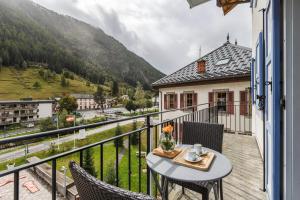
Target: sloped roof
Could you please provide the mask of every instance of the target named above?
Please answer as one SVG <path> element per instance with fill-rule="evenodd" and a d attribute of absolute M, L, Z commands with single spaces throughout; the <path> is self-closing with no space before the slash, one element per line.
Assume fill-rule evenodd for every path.
<path fill-rule="evenodd" d="M 227 41 L 227 42 L 218 48 L 209 53 L 186 66 L 175 72 L 160 79 L 152 84 L 153 87 L 157 87 L 178 84 L 190 83 L 194 82 L 215 80 L 239 77 L 250 77 L 251 48 L 249 48 L 233 44 Z M 197 73 L 197 60 L 206 60 L 206 73 Z M 229 62 L 221 65 L 216 65 L 217 62 L 225 59 L 229 59 Z"/>

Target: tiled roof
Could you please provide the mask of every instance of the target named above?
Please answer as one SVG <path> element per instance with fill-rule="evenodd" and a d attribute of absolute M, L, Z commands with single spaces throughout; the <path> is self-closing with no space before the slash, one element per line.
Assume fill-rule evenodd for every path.
<path fill-rule="evenodd" d="M 250 77 L 251 48 L 249 48 L 233 44 L 226 42 L 226 43 L 209 53 L 177 71 L 160 79 L 152 84 L 152 86 L 157 87 L 168 85 L 177 84 L 181 84 L 195 82 L 222 79 L 240 77 Z M 206 73 L 197 73 L 197 60 L 206 60 Z M 216 65 L 217 62 L 229 58 L 229 62 L 225 64 L 220 65 Z"/>
<path fill-rule="evenodd" d="M 92 99 L 95 97 L 93 95 L 89 94 L 72 94 L 69 96 L 71 96 L 77 99 Z"/>

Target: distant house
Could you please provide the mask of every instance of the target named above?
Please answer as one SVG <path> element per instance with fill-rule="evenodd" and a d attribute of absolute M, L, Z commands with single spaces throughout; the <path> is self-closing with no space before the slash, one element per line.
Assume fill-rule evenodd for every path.
<path fill-rule="evenodd" d="M 55 101 L 51 100 L 8 100 L 6 101 L 0 101 L 0 127 L 8 126 L 9 125 L 21 123 L 27 125 L 25 124 L 36 122 L 37 120 L 49 117 L 52 117 L 54 104 Z"/>
<path fill-rule="evenodd" d="M 233 114 L 238 111 L 240 115 L 247 115 L 250 111 L 250 105 L 236 110 L 231 106 L 236 102 L 240 102 L 240 104 L 245 105 L 249 102 L 251 97 L 250 88 L 250 75 L 251 49 L 249 48 L 230 43 L 228 37 L 226 42 L 221 46 L 204 56 L 173 73 L 162 78 L 152 84 L 153 87 L 159 90 L 159 97 L 160 111 L 185 107 L 202 104 L 206 104 L 202 107 L 208 107 L 208 103 L 212 106 L 217 106 L 219 111 L 229 114 Z M 161 120 L 171 119 L 186 111 L 171 112 L 163 115 Z"/>
<path fill-rule="evenodd" d="M 94 100 L 94 96 L 91 94 L 71 94 L 70 96 L 74 97 L 76 99 L 78 106 L 77 110 L 79 111 L 90 110 L 96 110 L 101 108 Z M 103 103 L 103 108 L 106 109 L 112 107 L 112 106 L 115 102 L 115 99 L 113 98 L 106 98 L 105 101 L 104 105 Z"/>

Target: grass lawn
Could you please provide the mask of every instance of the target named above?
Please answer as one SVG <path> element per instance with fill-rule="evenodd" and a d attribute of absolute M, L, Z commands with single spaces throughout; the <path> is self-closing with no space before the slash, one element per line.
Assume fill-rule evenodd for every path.
<path fill-rule="evenodd" d="M 17 99 L 31 97 L 35 99 L 47 99 L 53 96 L 60 96 L 64 93 L 93 93 L 96 87 L 92 83 L 91 86 L 86 86 L 87 81 L 82 78 L 75 76 L 75 80 L 67 79 L 70 84 L 68 87 L 62 87 L 60 84 L 60 75 L 57 74 L 54 79 L 50 81 L 46 81 L 40 76 L 38 72 L 41 68 L 37 67 L 29 67 L 23 70 L 12 67 L 1 67 L 0 76 L 0 100 Z M 32 85 L 36 82 L 40 82 L 41 88 L 39 89 L 34 89 Z"/>
<path fill-rule="evenodd" d="M 132 144 L 131 149 L 131 190 L 138 192 L 139 190 L 139 160 L 135 153 L 138 151 L 138 146 L 133 146 Z M 119 186 L 128 190 L 128 148 L 123 147 L 123 156 L 119 163 Z M 104 175 L 104 181 L 110 167 L 108 167 L 111 163 L 115 163 L 116 156 L 116 151 L 113 141 L 108 143 L 104 144 L 103 149 L 104 159 L 103 157 Z M 114 136 L 115 132 L 115 128 L 102 132 L 98 134 L 92 135 L 83 140 L 75 142 L 77 147 L 78 147 L 97 142 L 110 137 Z M 63 165 L 67 167 L 70 160 L 73 160 L 79 163 L 79 152 L 68 156 L 61 158 L 57 160 L 57 170 L 60 170 Z M 101 179 L 100 178 L 100 145 L 92 148 L 93 150 L 94 166 L 97 173 L 97 178 Z M 141 191 L 146 193 L 146 171 L 142 169 L 146 169 L 146 163 L 145 158 L 141 158 L 141 164 L 142 168 L 141 175 Z M 50 150 L 48 151 L 44 151 L 32 154 L 29 156 L 37 156 L 40 158 L 45 158 L 52 155 L 59 153 L 57 150 L 51 152 Z M 63 152 L 72 149 L 73 145 L 73 141 L 69 141 L 60 146 L 60 152 Z M 146 133 L 145 131 L 141 133 L 142 145 L 142 151 L 146 151 Z M 123 134 L 124 133 L 132 130 L 132 124 L 128 125 L 121 126 Z M 25 163 L 26 158 L 19 158 L 14 160 L 16 165 L 20 165 Z M 7 162 L 0 164 L 0 171 L 6 169 Z M 128 137 L 123 138 L 124 146 L 128 141 Z M 70 171 L 67 169 L 67 176 L 71 177 Z M 121 156 L 120 153 L 122 149 L 119 147 L 119 156 Z M 51 162 L 48 163 L 51 165 Z"/>

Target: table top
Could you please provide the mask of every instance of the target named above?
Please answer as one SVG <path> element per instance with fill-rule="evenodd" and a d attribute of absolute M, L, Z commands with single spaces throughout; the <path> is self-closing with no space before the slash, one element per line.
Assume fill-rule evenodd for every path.
<path fill-rule="evenodd" d="M 232 167 L 231 163 L 227 157 L 222 154 L 218 152 L 208 148 L 203 148 L 207 150 L 214 153 L 215 157 L 208 171 L 202 171 L 183 166 L 175 163 L 170 159 L 154 155 L 152 152 L 148 154 L 146 158 L 147 164 L 151 170 L 159 174 L 168 178 L 186 182 L 214 181 L 225 177 L 231 173 Z M 187 148 L 192 147 L 192 145 L 181 145 L 182 148 Z"/>

